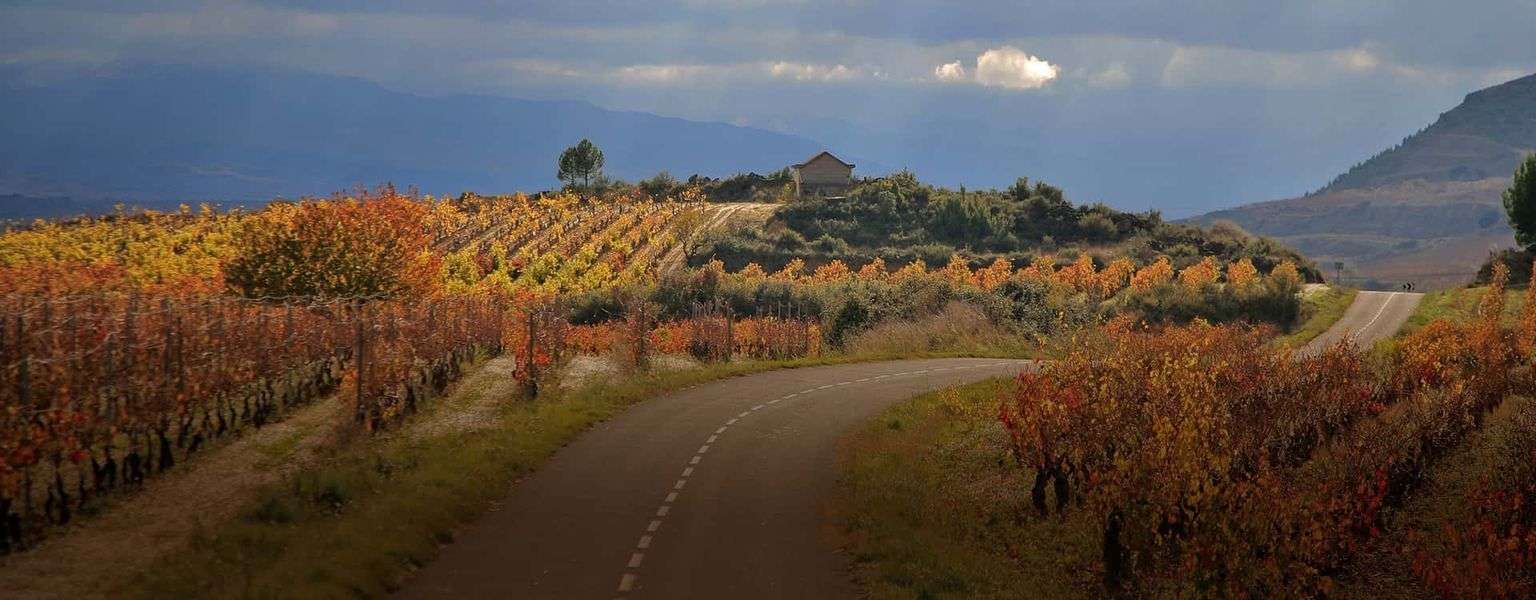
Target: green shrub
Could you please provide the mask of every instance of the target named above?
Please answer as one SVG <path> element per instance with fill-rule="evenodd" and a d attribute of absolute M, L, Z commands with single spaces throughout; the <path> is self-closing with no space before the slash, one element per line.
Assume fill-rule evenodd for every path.
<path fill-rule="evenodd" d="M 1283 328 L 1294 324 L 1300 313 L 1301 303 L 1295 286 L 1270 281 L 1266 281 L 1240 292 L 1221 284 L 1208 284 L 1197 289 L 1174 283 L 1164 284 L 1142 292 L 1127 291 L 1124 308 L 1150 322 L 1183 324 L 1198 318 L 1214 323 L 1238 321 L 1273 324 Z"/>

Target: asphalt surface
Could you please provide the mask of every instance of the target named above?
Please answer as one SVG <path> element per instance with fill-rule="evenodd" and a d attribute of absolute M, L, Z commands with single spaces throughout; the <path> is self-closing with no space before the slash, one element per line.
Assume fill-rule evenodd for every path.
<path fill-rule="evenodd" d="M 843 433 L 889 406 L 923 392 L 990 377 L 1016 374 L 1028 362 L 996 359 L 931 359 L 843 365 L 778 371 L 712 382 L 641 403 L 579 437 L 531 476 L 515 485 L 504 502 L 444 548 L 443 554 L 408 581 L 399 598 L 833 598 L 858 596 L 824 510 L 836 481 L 835 446 Z"/>
<path fill-rule="evenodd" d="M 1341 341 L 1348 340 L 1364 348 L 1368 348 L 1376 342 L 1394 336 L 1411 315 L 1424 295 L 1418 293 L 1361 291 L 1339 321 L 1304 347 L 1301 353 L 1308 354 L 1317 353 Z"/>
<path fill-rule="evenodd" d="M 858 598 L 824 509 L 836 481 L 835 450 L 841 434 L 891 405 L 922 392 L 1020 371 L 1027 361 L 983 359 L 931 359 L 843 365 L 770 372 L 709 383 L 641 403 L 578 438 L 527 479 L 515 485 L 501 506 L 465 531 L 396 595 L 401 598 Z M 1421 294 L 1362 291 L 1339 322 L 1306 347 L 1312 353 L 1345 338 L 1365 346 L 1394 334 L 1411 314 Z"/>

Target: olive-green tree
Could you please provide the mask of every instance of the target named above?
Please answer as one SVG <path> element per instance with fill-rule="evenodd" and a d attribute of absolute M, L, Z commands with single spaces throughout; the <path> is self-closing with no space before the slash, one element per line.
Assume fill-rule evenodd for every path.
<path fill-rule="evenodd" d="M 1515 232 L 1517 242 L 1529 251 L 1536 251 L 1536 153 L 1526 157 L 1515 173 L 1512 186 L 1503 193 L 1503 203 L 1510 223 Z"/>
<path fill-rule="evenodd" d="M 576 186 L 579 179 L 581 189 L 589 189 L 593 178 L 600 177 L 604 161 L 604 156 L 601 150 L 587 139 L 582 139 L 579 143 L 565 150 L 559 157 L 557 178 L 571 186 Z"/>

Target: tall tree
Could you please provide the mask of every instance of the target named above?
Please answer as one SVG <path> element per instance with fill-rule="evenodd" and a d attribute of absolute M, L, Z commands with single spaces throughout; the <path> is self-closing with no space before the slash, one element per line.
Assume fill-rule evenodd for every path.
<path fill-rule="evenodd" d="M 1503 193 L 1503 203 L 1511 225 L 1515 232 L 1517 242 L 1528 250 L 1536 252 L 1536 153 L 1527 156 L 1515 172 L 1512 186 Z"/>
<path fill-rule="evenodd" d="M 604 156 L 601 150 L 587 139 L 582 139 L 579 143 L 565 150 L 560 156 L 559 160 L 557 177 L 568 184 L 574 186 L 579 178 L 582 188 L 589 188 L 593 177 L 600 176 L 604 161 Z"/>

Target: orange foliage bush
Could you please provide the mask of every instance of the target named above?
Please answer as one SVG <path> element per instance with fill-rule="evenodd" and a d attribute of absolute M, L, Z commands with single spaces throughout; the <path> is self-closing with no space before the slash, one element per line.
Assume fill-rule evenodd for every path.
<path fill-rule="evenodd" d="M 1263 330 L 1205 324 L 1147 329 L 1116 320 L 1068 345 L 1068 355 L 1021 377 L 1010 395 L 1002 399 L 999 418 L 1008 433 L 1008 448 L 1020 467 L 1033 472 L 1032 504 L 1045 513 L 1047 492 L 1054 492 L 1057 507 L 1084 505 L 1104 527 L 1105 582 L 1113 587 L 1238 596 L 1314 596 L 1328 593 L 1335 573 L 1381 532 L 1382 525 L 1427 468 L 1477 425 L 1481 417 L 1510 393 L 1520 372 L 1511 334 L 1498 328 L 1503 277 L 1498 273 L 1476 321 L 1463 324 L 1435 322 L 1403 340 L 1384 372 L 1372 367 L 1358 350 L 1341 345 L 1318 355 L 1298 356 L 1271 346 Z M 1511 537 L 1461 554 L 1495 561 L 1423 571 L 1442 583 L 1456 572 L 1487 572 L 1498 565 L 1535 566 L 1536 561 L 1516 562 L 1500 548 L 1536 549 L 1527 539 Z M 1514 492 L 1490 496 L 1507 508 L 1495 525 L 1509 523 Z M 1479 595 L 1483 588 L 1455 588 L 1462 595 Z M 1532 518 L 1513 530 L 1524 537 Z M 1190 279 L 1204 282 L 1209 274 L 1201 271 Z"/>
<path fill-rule="evenodd" d="M 1259 272 L 1248 258 L 1243 258 L 1228 265 L 1226 277 L 1228 285 L 1238 289 L 1245 289 L 1259 282 Z"/>
<path fill-rule="evenodd" d="M 1034 258 L 1029 266 L 1021 269 L 1017 272 L 1016 276 L 1021 279 L 1026 280 L 1051 281 L 1055 274 L 1055 257 L 1048 255 L 1041 255 Z"/>
<path fill-rule="evenodd" d="M 835 282 L 844 281 L 852 277 L 853 273 L 842 260 L 834 259 L 834 260 L 815 269 L 813 276 L 815 280 L 823 282 Z"/>
<path fill-rule="evenodd" d="M 1207 256 L 1197 263 L 1179 271 L 1178 278 L 1181 285 L 1187 288 L 1196 289 L 1215 282 L 1219 276 L 1219 271 L 1213 257 Z"/>
<path fill-rule="evenodd" d="M 1133 291 L 1144 292 L 1171 281 L 1174 275 L 1171 263 L 1167 257 L 1160 256 L 1154 263 L 1136 271 L 1131 279 L 1130 286 Z"/>
<path fill-rule="evenodd" d="M 939 272 L 940 277 L 953 284 L 959 286 L 968 286 L 975 285 L 976 281 L 967 261 L 963 257 L 958 254 L 954 254 L 947 265 Z"/>
<path fill-rule="evenodd" d="M 1128 280 L 1135 270 L 1135 264 L 1131 259 L 1122 258 L 1111 262 L 1099 273 L 1095 281 L 1093 296 L 1098 299 L 1107 298 L 1127 286 Z"/>
<path fill-rule="evenodd" d="M 1092 257 L 1086 254 L 1081 254 L 1076 261 L 1054 273 L 1052 279 L 1056 284 L 1074 292 L 1091 292 L 1096 291 L 1098 282 L 1096 269 Z"/>
<path fill-rule="evenodd" d="M 1301 276 L 1295 264 L 1289 260 L 1285 260 L 1270 271 L 1269 277 L 1284 285 L 1293 286 L 1300 286 L 1303 281 Z"/>
<path fill-rule="evenodd" d="M 245 221 L 236 236 L 234 256 L 224 264 L 225 283 L 233 291 L 249 298 L 303 296 L 322 297 L 389 297 L 405 295 L 425 295 L 437 290 L 440 260 L 428 250 L 430 241 L 425 224 L 427 207 L 386 187 L 380 194 L 361 198 L 274 205 Z"/>
<path fill-rule="evenodd" d="M 857 274 L 860 279 L 869 280 L 882 280 L 889 275 L 885 262 L 881 257 L 876 257 L 859 269 Z"/>
<path fill-rule="evenodd" d="M 975 275 L 977 285 L 986 290 L 993 290 L 1008 280 L 1013 274 L 1013 266 L 1006 258 L 998 257 L 988 267 L 978 270 Z"/>

